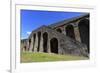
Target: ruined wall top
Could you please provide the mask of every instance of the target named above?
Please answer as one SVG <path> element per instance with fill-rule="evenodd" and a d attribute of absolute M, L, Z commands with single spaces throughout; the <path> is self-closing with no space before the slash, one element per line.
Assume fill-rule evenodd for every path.
<path fill-rule="evenodd" d="M 89 14 L 88 13 L 80 16 L 79 16 L 71 18 L 66 20 L 66 19 L 62 21 L 49 25 L 49 27 L 53 28 L 64 25 L 65 24 L 77 21 L 78 20 L 89 17 Z"/>

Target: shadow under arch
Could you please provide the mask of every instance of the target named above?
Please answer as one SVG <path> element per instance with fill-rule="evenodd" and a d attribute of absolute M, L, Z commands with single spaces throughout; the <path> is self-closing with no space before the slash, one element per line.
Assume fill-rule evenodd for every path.
<path fill-rule="evenodd" d="M 47 51 L 48 47 L 47 49 L 48 38 L 48 34 L 49 33 L 45 32 L 43 34 L 43 52 L 47 52 Z"/>
<path fill-rule="evenodd" d="M 90 27 L 89 29 L 89 20 L 87 19 L 84 19 L 80 20 L 80 21 L 78 25 L 80 34 L 81 42 L 87 45 L 88 50 L 87 50 L 89 54 L 90 49 L 89 51 L 89 35 L 90 37 L 89 33 L 90 35 L 89 31 Z"/>
<path fill-rule="evenodd" d="M 62 33 L 62 30 L 59 28 L 55 30 L 59 32 Z"/>
<path fill-rule="evenodd" d="M 74 39 L 75 39 L 75 36 L 74 29 L 73 25 L 67 25 L 65 29 L 66 29 L 66 36 L 68 36 Z"/>
<path fill-rule="evenodd" d="M 34 51 L 34 49 L 36 38 L 36 33 L 34 33 L 33 36 L 33 47 L 32 51 Z"/>
<path fill-rule="evenodd" d="M 50 41 L 51 52 L 54 53 L 58 53 L 58 39 L 56 38 L 52 38 Z"/>
<path fill-rule="evenodd" d="M 40 44 L 41 38 L 41 32 L 40 31 L 37 33 L 38 37 L 38 45 L 37 50 L 39 53 L 40 48 Z"/>

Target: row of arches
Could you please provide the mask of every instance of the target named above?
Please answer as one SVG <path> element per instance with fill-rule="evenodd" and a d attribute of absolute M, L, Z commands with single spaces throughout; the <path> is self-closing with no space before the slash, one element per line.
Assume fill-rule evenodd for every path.
<path fill-rule="evenodd" d="M 72 25 L 69 25 L 65 28 L 66 36 L 68 36 L 75 39 L 74 28 Z M 59 28 L 55 30 L 59 32 L 62 33 L 62 30 Z"/>
<path fill-rule="evenodd" d="M 37 52 L 39 52 L 41 48 L 40 46 L 41 38 L 42 37 L 43 39 L 42 43 L 43 42 L 42 48 L 43 46 L 43 52 L 47 53 L 48 51 L 48 43 L 50 46 L 51 52 L 54 53 L 58 53 L 58 39 L 56 38 L 49 39 L 51 40 L 48 42 L 48 33 L 46 32 L 44 32 L 42 36 L 41 34 L 40 30 L 37 34 L 37 37 L 35 32 L 35 34 L 33 34 L 33 43 L 31 39 L 29 39 L 29 46 L 28 51 L 30 48 L 32 42 L 33 46 L 32 51 L 34 52 L 35 45 L 38 44 L 37 48 Z M 35 39 L 38 38 L 38 40 Z M 38 41 L 37 43 L 35 42 Z"/>
<path fill-rule="evenodd" d="M 79 21 L 81 22 L 78 23 L 78 25 L 80 36 L 81 42 L 87 45 L 88 50 L 87 50 L 89 53 L 89 20 L 87 19 L 83 19 Z M 74 26 L 72 25 L 67 25 L 65 28 L 65 30 L 66 34 L 65 32 L 66 36 L 68 36 L 74 39 L 75 39 Z M 59 28 L 55 30 L 59 32 L 61 33 L 64 32 Z"/>
<path fill-rule="evenodd" d="M 58 53 L 58 45 L 59 47 L 58 43 L 58 39 L 56 37 L 51 39 L 49 40 L 51 41 L 48 41 L 49 37 L 48 39 L 48 34 L 49 33 L 45 32 L 42 34 L 41 34 L 40 30 L 39 32 L 36 33 L 38 34 L 34 33 L 33 36 L 33 43 L 32 42 L 30 38 L 29 41 L 29 46 L 28 50 L 29 50 L 31 43 L 34 45 L 33 46 L 32 50 L 33 52 L 36 44 L 36 40 L 38 45 L 37 47 L 37 51 L 39 52 L 41 47 L 40 48 L 41 37 L 43 40 L 42 39 L 43 42 L 42 46 L 43 48 L 43 52 L 48 52 L 48 43 L 50 46 L 51 52 L 54 53 Z M 87 52 L 89 53 L 90 49 L 89 51 L 89 20 L 88 19 L 85 19 L 81 20 L 78 24 L 79 31 L 81 40 L 82 43 L 86 44 L 88 48 Z M 75 36 L 74 29 L 73 25 L 69 25 L 65 28 L 66 30 L 65 29 L 66 33 L 66 36 L 68 36 L 75 39 Z M 55 30 L 59 31 L 58 32 L 62 33 L 62 30 L 59 28 Z M 38 38 L 38 41 L 35 39 Z"/>

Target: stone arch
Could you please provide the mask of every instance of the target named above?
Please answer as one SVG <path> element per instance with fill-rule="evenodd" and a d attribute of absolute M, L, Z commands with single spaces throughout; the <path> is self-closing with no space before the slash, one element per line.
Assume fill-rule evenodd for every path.
<path fill-rule="evenodd" d="M 62 30 L 59 28 L 55 30 L 59 32 L 62 33 Z"/>
<path fill-rule="evenodd" d="M 29 39 L 29 46 L 28 51 L 29 51 L 31 44 L 31 39 Z"/>
<path fill-rule="evenodd" d="M 38 45 L 37 50 L 39 53 L 40 46 L 41 36 L 41 32 L 40 31 L 37 33 L 38 37 Z"/>
<path fill-rule="evenodd" d="M 65 30 L 66 28 L 66 36 L 68 36 L 75 39 L 75 36 L 74 29 L 73 25 L 70 25 L 66 26 Z"/>
<path fill-rule="evenodd" d="M 26 51 L 26 46 L 24 46 L 24 51 Z"/>
<path fill-rule="evenodd" d="M 87 19 L 84 19 L 80 20 L 80 21 L 78 25 L 80 34 L 81 40 L 81 42 L 87 45 L 88 50 L 87 50 L 89 54 L 89 20 Z"/>
<path fill-rule="evenodd" d="M 58 42 L 57 38 L 52 38 L 50 41 L 51 52 L 54 53 L 58 53 Z"/>
<path fill-rule="evenodd" d="M 48 44 L 47 46 L 48 42 L 48 34 L 49 33 L 45 32 L 43 34 L 43 52 L 47 52 L 48 47 L 47 49 Z"/>
<path fill-rule="evenodd" d="M 32 51 L 34 51 L 35 42 L 36 38 L 36 34 L 34 32 L 33 37 L 33 47 Z"/>

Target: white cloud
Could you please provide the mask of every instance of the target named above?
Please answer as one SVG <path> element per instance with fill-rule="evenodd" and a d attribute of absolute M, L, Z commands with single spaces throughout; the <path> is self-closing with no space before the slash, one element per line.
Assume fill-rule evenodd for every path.
<path fill-rule="evenodd" d="M 30 35 L 32 33 L 28 31 L 27 34 Z"/>

